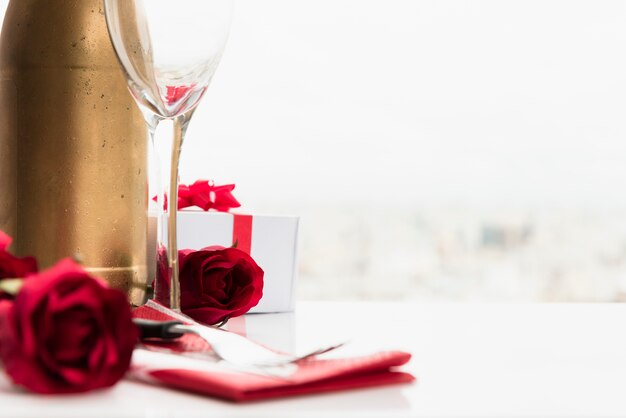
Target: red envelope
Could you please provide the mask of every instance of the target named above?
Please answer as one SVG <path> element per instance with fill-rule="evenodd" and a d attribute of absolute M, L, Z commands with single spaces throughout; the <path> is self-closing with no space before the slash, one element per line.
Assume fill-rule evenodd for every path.
<path fill-rule="evenodd" d="M 297 370 L 287 379 L 220 369 L 216 367 L 211 368 L 207 360 L 190 358 L 178 355 L 154 353 L 147 355 L 135 355 L 129 377 L 140 380 L 237 402 L 241 402 L 290 396 L 413 382 L 415 379 L 411 374 L 395 370 L 396 367 L 406 364 L 411 356 L 408 352 L 388 351 L 362 357 L 323 360 L 313 359 L 298 363 Z M 175 342 L 150 344 L 155 349 L 165 349 L 187 354 L 210 352 L 210 345 L 195 335 L 186 335 Z M 155 320 L 181 320 L 181 316 L 153 303 L 134 310 L 134 317 Z M 149 354 L 142 350 L 136 353 Z M 175 361 L 160 361 L 168 358 Z"/>

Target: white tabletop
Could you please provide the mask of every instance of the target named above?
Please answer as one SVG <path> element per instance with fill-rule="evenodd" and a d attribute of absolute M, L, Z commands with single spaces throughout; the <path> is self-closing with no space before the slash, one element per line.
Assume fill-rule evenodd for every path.
<path fill-rule="evenodd" d="M 40 397 L 13 390 L 4 378 L 0 378 L 0 417 L 314 417 L 574 417 L 626 417 L 626 306 L 614 304 L 540 305 L 469 305 L 447 304 L 435 305 L 388 303 L 308 303 L 298 303 L 295 314 L 251 315 L 233 323 L 233 327 L 245 327 L 251 337 L 283 349 L 303 350 L 318 343 L 352 335 L 352 344 L 343 350 L 345 354 L 381 348 L 397 348 L 413 352 L 414 358 L 405 368 L 419 378 L 415 384 L 260 402 L 240 405 L 138 383 L 123 381 L 112 389 L 84 395 L 53 397 Z"/>

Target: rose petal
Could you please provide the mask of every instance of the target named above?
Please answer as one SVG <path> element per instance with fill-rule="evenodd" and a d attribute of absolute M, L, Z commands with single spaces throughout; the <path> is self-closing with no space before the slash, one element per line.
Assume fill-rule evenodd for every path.
<path fill-rule="evenodd" d="M 56 315 L 54 320 L 57 325 L 55 328 L 55 335 L 49 343 L 50 350 L 53 354 L 56 361 L 64 365 L 74 365 L 80 362 L 85 362 L 87 355 L 93 348 L 94 344 L 97 340 L 99 328 L 91 313 L 87 310 L 83 308 L 78 307 Z"/>
<path fill-rule="evenodd" d="M 0 279 L 5 278 L 22 278 L 37 271 L 37 261 L 32 257 L 26 257 L 20 258 L 2 250 L 0 250 Z"/>
<path fill-rule="evenodd" d="M 77 308 L 82 308 L 95 313 L 102 311 L 102 300 L 96 295 L 101 291 L 99 283 L 93 281 L 85 283 L 84 278 L 78 277 L 68 277 L 65 281 L 64 286 L 59 286 L 61 295 L 57 303 L 51 306 L 51 312 L 61 312 Z"/>
<path fill-rule="evenodd" d="M 78 367 L 74 368 L 68 367 L 64 367 L 59 370 L 59 377 L 63 379 L 65 383 L 75 387 L 80 387 L 86 384 L 90 378 L 90 374 L 88 372 L 85 368 Z"/>
<path fill-rule="evenodd" d="M 10 245 L 12 241 L 12 238 L 1 230 L 0 231 L 0 251 L 3 251 L 7 249 Z"/>
<path fill-rule="evenodd" d="M 208 296 L 223 303 L 227 302 L 228 296 L 225 291 L 226 286 L 225 281 L 232 281 L 231 274 L 231 270 L 227 269 L 219 268 L 217 269 L 212 269 L 209 271 L 203 271 L 199 279 L 202 298 Z"/>

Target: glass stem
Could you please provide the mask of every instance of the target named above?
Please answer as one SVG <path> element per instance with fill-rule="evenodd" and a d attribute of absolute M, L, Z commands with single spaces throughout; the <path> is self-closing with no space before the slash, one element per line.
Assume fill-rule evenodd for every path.
<path fill-rule="evenodd" d="M 164 247 L 163 243 L 166 238 L 166 232 L 162 226 L 164 222 L 165 212 L 164 190 L 162 184 L 163 179 L 160 150 L 155 138 L 160 119 L 153 114 L 146 112 L 144 115 L 148 131 L 148 138 L 149 142 L 148 151 L 148 171 L 147 175 L 149 196 L 147 212 L 150 223 L 154 217 L 154 237 L 148 232 L 148 239 L 153 238 L 156 240 L 155 247 L 151 246 L 153 242 L 149 241 L 149 247 L 154 252 L 148 255 L 147 263 L 153 263 L 148 268 L 148 273 L 152 272 L 154 276 L 148 278 L 148 282 L 152 281 L 153 291 L 153 298 L 163 302 L 157 296 L 163 293 L 163 278 L 159 273 L 160 249 Z M 156 203 L 152 203 L 153 197 L 156 197 Z M 153 227 L 149 223 L 149 230 Z M 152 256 L 156 256 L 153 260 Z"/>
<path fill-rule="evenodd" d="M 167 254 L 169 271 L 171 272 L 170 280 L 169 308 L 180 312 L 181 308 L 179 270 L 178 261 L 177 236 L 177 214 L 178 192 L 179 162 L 182 146 L 187 128 L 192 112 L 189 113 L 181 115 L 174 119 L 174 134 L 171 152 L 171 160 L 169 182 L 169 188 L 167 210 L 167 221 L 168 237 Z"/>
<path fill-rule="evenodd" d="M 174 135 L 171 153 L 171 161 L 170 170 L 167 215 L 168 241 L 167 250 L 168 266 L 171 273 L 170 280 L 170 299 L 169 304 L 171 310 L 180 311 L 180 285 L 178 265 L 177 234 L 177 218 L 178 184 L 179 160 L 184 135 L 181 120 L 177 117 L 174 121 Z"/>
<path fill-rule="evenodd" d="M 152 176 L 158 181 L 155 188 L 151 182 L 150 188 L 158 189 L 157 198 L 156 243 L 156 277 L 154 281 L 154 300 L 175 311 L 181 312 L 179 269 L 178 261 L 177 237 L 178 183 L 179 161 L 186 131 L 193 111 L 191 111 L 170 120 L 173 124 L 173 134 L 163 138 L 157 133 L 155 138 L 155 130 L 161 120 L 157 120 L 155 124 L 148 123 L 153 141 L 154 159 L 157 176 Z"/>

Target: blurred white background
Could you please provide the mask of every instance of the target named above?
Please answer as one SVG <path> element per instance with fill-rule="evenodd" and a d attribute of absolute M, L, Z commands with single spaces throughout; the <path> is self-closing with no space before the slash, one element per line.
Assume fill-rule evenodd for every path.
<path fill-rule="evenodd" d="M 626 292 L 626 166 L 626 1 L 596 0 L 431 0 L 237 0 L 230 40 L 214 82 L 191 123 L 182 159 L 182 182 L 211 177 L 219 183 L 237 183 L 236 194 L 246 212 L 301 214 L 300 298 L 404 298 L 420 300 L 526 300 L 571 301 L 621 300 Z"/>

